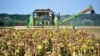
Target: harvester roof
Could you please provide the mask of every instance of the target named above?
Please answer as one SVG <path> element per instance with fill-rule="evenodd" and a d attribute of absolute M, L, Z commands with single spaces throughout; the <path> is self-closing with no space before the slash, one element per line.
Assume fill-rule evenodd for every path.
<path fill-rule="evenodd" d="M 33 13 L 40 13 L 45 12 L 43 13 L 47 12 L 50 12 L 55 13 L 50 9 L 35 9 Z"/>

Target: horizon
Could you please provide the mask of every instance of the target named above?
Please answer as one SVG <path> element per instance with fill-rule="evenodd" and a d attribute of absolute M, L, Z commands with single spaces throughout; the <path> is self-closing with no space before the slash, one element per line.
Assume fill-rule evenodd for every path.
<path fill-rule="evenodd" d="M 29 15 L 31 14 L 26 14 L 14 13 L 13 14 L 7 13 L 0 13 L 0 14 L 4 14 L 13 15 L 18 15 L 16 14 L 21 15 Z M 72 15 L 76 15 L 74 14 L 64 14 L 62 15 L 60 16 Z M 86 13 L 83 15 L 87 15 L 90 14 L 91 16 L 91 13 Z M 95 14 L 100 15 L 99 13 L 95 13 Z M 57 13 L 56 15 L 58 15 Z"/>

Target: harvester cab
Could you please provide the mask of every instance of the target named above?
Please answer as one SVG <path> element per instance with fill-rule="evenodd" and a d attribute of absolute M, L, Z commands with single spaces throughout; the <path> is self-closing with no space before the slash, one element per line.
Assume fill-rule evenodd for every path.
<path fill-rule="evenodd" d="M 53 24 L 54 17 L 54 13 L 51 9 L 47 8 L 49 9 L 38 9 L 34 10 L 33 15 L 34 21 L 34 25 L 36 26 L 47 25 L 45 26 L 49 25 L 53 25 L 54 23 Z"/>

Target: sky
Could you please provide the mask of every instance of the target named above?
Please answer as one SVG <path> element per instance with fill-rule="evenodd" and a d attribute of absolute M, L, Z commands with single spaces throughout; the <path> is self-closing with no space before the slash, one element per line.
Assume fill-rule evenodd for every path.
<path fill-rule="evenodd" d="M 61 15 L 70 14 L 76 14 L 81 11 L 89 7 L 90 3 L 94 8 L 95 12 L 98 14 L 100 14 L 100 5 L 99 7 L 100 0 L 0 0 L 0 13 L 16 14 L 30 14 L 36 9 L 45 9 L 49 8 L 53 10 L 55 13 L 55 14 L 60 13 Z"/>

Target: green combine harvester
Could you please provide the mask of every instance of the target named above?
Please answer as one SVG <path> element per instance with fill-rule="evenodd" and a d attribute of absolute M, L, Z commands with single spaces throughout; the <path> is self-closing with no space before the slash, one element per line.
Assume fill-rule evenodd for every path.
<path fill-rule="evenodd" d="M 48 8 L 49 9 L 38 9 L 34 10 L 33 14 L 30 15 L 28 23 L 28 27 L 41 26 L 57 26 L 58 30 L 59 29 L 59 25 L 63 25 L 62 24 L 71 20 L 86 13 L 87 12 L 89 12 L 90 10 L 91 14 L 94 14 L 95 12 L 92 6 L 90 4 L 90 7 L 78 13 L 68 17 L 63 20 L 60 20 L 60 15 L 55 15 L 53 11 Z M 73 28 L 75 28 L 74 26 Z"/>

